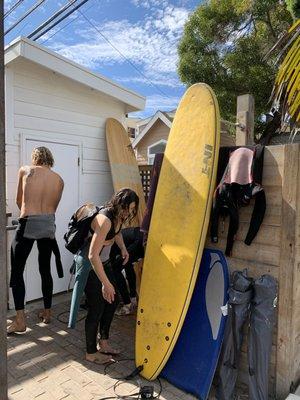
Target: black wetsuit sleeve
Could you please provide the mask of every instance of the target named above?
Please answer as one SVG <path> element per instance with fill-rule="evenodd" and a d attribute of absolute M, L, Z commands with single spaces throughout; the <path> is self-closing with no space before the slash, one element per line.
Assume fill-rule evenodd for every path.
<path fill-rule="evenodd" d="M 255 198 L 255 202 L 254 207 L 251 218 L 249 229 L 246 238 L 244 242 L 247 245 L 251 245 L 252 242 L 257 234 L 260 227 L 264 218 L 265 213 L 266 209 L 266 198 L 265 193 L 263 189 L 262 189 L 256 194 Z"/>
<path fill-rule="evenodd" d="M 57 272 L 59 278 L 63 278 L 64 276 L 63 268 L 61 260 L 60 250 L 59 249 L 58 244 L 55 238 L 51 240 L 52 244 L 52 251 L 55 257 L 56 266 Z"/>
<path fill-rule="evenodd" d="M 218 241 L 218 229 L 220 210 L 220 204 L 218 200 L 218 193 L 216 193 L 216 196 L 213 202 L 213 205 L 211 215 L 211 221 L 210 232 L 211 240 L 213 243 L 217 243 Z"/>
<path fill-rule="evenodd" d="M 227 256 L 231 256 L 232 254 L 233 243 L 234 243 L 236 233 L 237 233 L 239 225 L 239 217 L 238 208 L 233 204 L 232 203 L 228 209 L 229 215 L 230 218 L 228 231 L 226 248 L 225 253 Z"/>
<path fill-rule="evenodd" d="M 256 145 L 255 148 L 254 157 L 252 165 L 252 172 L 253 182 L 256 184 L 262 184 L 263 171 L 264 157 L 264 151 L 265 147 L 260 145 Z"/>

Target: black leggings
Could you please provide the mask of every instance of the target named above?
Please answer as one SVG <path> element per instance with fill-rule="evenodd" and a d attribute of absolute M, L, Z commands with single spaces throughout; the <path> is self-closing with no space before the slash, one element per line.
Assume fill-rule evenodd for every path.
<path fill-rule="evenodd" d="M 97 352 L 97 335 L 99 330 L 101 339 L 105 340 L 109 338 L 109 332 L 111 323 L 117 306 L 119 301 L 117 294 L 115 296 L 113 303 L 109 303 L 103 298 L 102 291 L 102 284 L 93 269 L 89 273 L 89 274 L 85 290 L 88 311 L 85 323 L 86 345 L 86 350 L 88 354 L 93 354 Z M 104 268 L 107 276 L 111 283 L 115 286 L 114 278 L 110 263 L 107 263 Z"/>
<path fill-rule="evenodd" d="M 121 258 L 120 262 L 116 262 L 113 267 L 114 269 L 115 277 L 118 290 L 124 304 L 131 304 L 131 298 L 136 297 L 136 277 L 133 265 L 132 263 L 128 262 L 125 266 L 122 264 L 123 260 Z M 122 272 L 125 268 L 126 280 Z M 127 288 L 126 278 L 128 283 L 129 289 L 129 293 Z"/>
<path fill-rule="evenodd" d="M 24 278 L 23 276 L 26 262 L 34 243 L 35 239 L 24 238 L 22 230 L 18 228 L 11 246 L 11 273 L 10 286 L 12 290 L 16 310 L 24 310 L 25 290 Z M 51 263 L 52 243 L 52 239 L 45 238 L 43 239 L 37 239 L 39 271 L 42 283 L 42 290 L 44 305 L 44 309 L 50 309 L 52 304 L 53 284 L 51 273 Z"/>
<path fill-rule="evenodd" d="M 119 247 L 115 243 L 112 248 L 110 255 L 115 276 L 117 287 L 119 291 L 124 304 L 130 304 L 131 300 L 129 299 L 136 296 L 136 277 L 133 265 L 138 259 L 144 257 L 143 236 L 138 227 L 136 228 L 126 228 L 121 231 L 125 245 L 129 254 L 129 259 L 126 265 L 124 267 L 122 257 L 120 257 L 120 251 Z M 128 282 L 129 292 L 128 291 L 127 284 L 122 272 L 123 269 L 125 269 L 126 278 Z"/>

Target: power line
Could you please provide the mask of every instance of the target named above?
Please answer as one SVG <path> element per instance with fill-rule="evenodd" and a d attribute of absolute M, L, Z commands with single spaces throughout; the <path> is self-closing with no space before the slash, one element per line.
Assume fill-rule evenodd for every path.
<path fill-rule="evenodd" d="M 58 33 L 64 29 L 72 23 L 81 17 L 81 15 L 78 15 L 78 16 L 70 21 L 58 30 L 56 31 L 50 36 L 46 39 L 39 43 L 42 44 L 43 44 L 47 42 L 48 41 Z M 93 5 L 89 7 L 85 10 L 87 11 L 93 7 Z"/>
<path fill-rule="evenodd" d="M 74 11 L 78 10 L 80 14 L 97 32 L 97 33 L 101 35 L 105 41 L 121 55 L 123 59 L 129 63 L 145 80 L 165 97 L 170 98 L 167 94 L 156 85 L 141 71 L 137 68 L 135 64 L 130 61 L 116 46 L 107 39 L 105 35 L 101 32 L 99 30 L 86 16 L 82 11 L 77 9 L 88 0 L 85 0 L 83 3 L 76 7 L 72 4 Z M 44 32 L 42 32 L 36 37 L 32 40 L 36 40 L 38 39 L 54 27 L 71 13 L 69 12 L 59 20 L 46 29 Z M 49 40 L 58 33 L 79 18 L 79 16 L 66 24 L 52 35 L 41 43 L 42 45 Z M 85 10 L 88 11 L 92 6 Z M 30 37 L 34 36 L 30 33 Z"/>
<path fill-rule="evenodd" d="M 4 15 L 4 19 L 12 13 L 24 0 L 20 0 L 16 2 Z"/>
<path fill-rule="evenodd" d="M 101 36 L 105 41 L 121 55 L 123 59 L 127 61 L 138 73 L 146 79 L 148 83 L 161 93 L 164 97 L 170 98 L 169 96 L 156 85 L 141 71 L 137 68 L 135 64 L 128 59 L 127 58 L 114 44 L 109 41 L 106 37 L 83 13 L 79 10 L 79 12 L 85 19 Z"/>
<path fill-rule="evenodd" d="M 46 1 L 44 0 L 39 0 L 38 2 L 33 5 L 33 7 L 32 7 L 17 21 L 8 29 L 4 32 L 4 35 L 8 34 L 11 30 L 12 30 L 21 22 L 36 9 L 44 2 Z"/>
<path fill-rule="evenodd" d="M 74 6 L 73 2 L 72 4 L 73 8 L 74 9 L 68 12 L 55 22 L 47 28 L 42 32 L 38 34 L 35 38 L 33 38 L 34 41 L 38 39 L 45 34 L 54 27 L 66 18 L 73 13 L 88 1 L 90 0 L 83 0 L 82 2 L 75 6 Z"/>
<path fill-rule="evenodd" d="M 39 32 L 51 22 L 56 18 L 70 7 L 71 7 L 73 3 L 77 1 L 78 0 L 70 0 L 62 7 L 49 18 L 41 25 L 28 35 L 27 37 L 30 38 L 34 36 Z"/>

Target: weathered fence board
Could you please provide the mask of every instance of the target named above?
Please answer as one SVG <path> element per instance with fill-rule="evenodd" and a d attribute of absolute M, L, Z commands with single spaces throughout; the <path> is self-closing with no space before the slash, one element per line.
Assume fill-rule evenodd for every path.
<path fill-rule="evenodd" d="M 264 274 L 270 274 L 278 280 L 279 288 L 277 315 L 277 323 L 274 331 L 270 370 L 270 394 L 276 396 L 277 400 L 285 399 L 290 389 L 300 380 L 300 175 L 299 144 L 280 146 L 270 146 L 265 149 L 263 180 L 262 184 L 266 192 L 267 206 L 265 218 L 258 234 L 252 244 L 248 246 L 243 243 L 249 224 L 253 208 L 253 204 L 240 210 L 240 226 L 233 249 L 232 257 L 227 258 L 231 271 L 247 268 L 250 276 L 256 278 Z M 248 382 L 247 341 L 245 341 L 242 354 L 241 369 L 239 376 L 239 385 L 246 387 Z M 225 250 L 228 225 L 226 221 L 223 232 L 219 227 L 219 243 L 212 244 L 208 236 L 206 246 Z"/>

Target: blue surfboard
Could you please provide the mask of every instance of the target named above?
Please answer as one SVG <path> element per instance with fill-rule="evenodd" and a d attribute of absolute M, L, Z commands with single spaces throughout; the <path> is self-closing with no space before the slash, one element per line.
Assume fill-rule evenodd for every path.
<path fill-rule="evenodd" d="M 161 376 L 177 387 L 187 392 L 195 395 L 202 400 L 207 399 L 215 372 L 220 352 L 224 334 L 226 318 L 222 312 L 222 308 L 227 304 L 227 294 L 229 283 L 229 274 L 226 259 L 221 251 L 208 249 L 204 250 L 198 276 L 189 309 L 183 326 L 175 347 L 166 365 L 161 374 Z"/>

